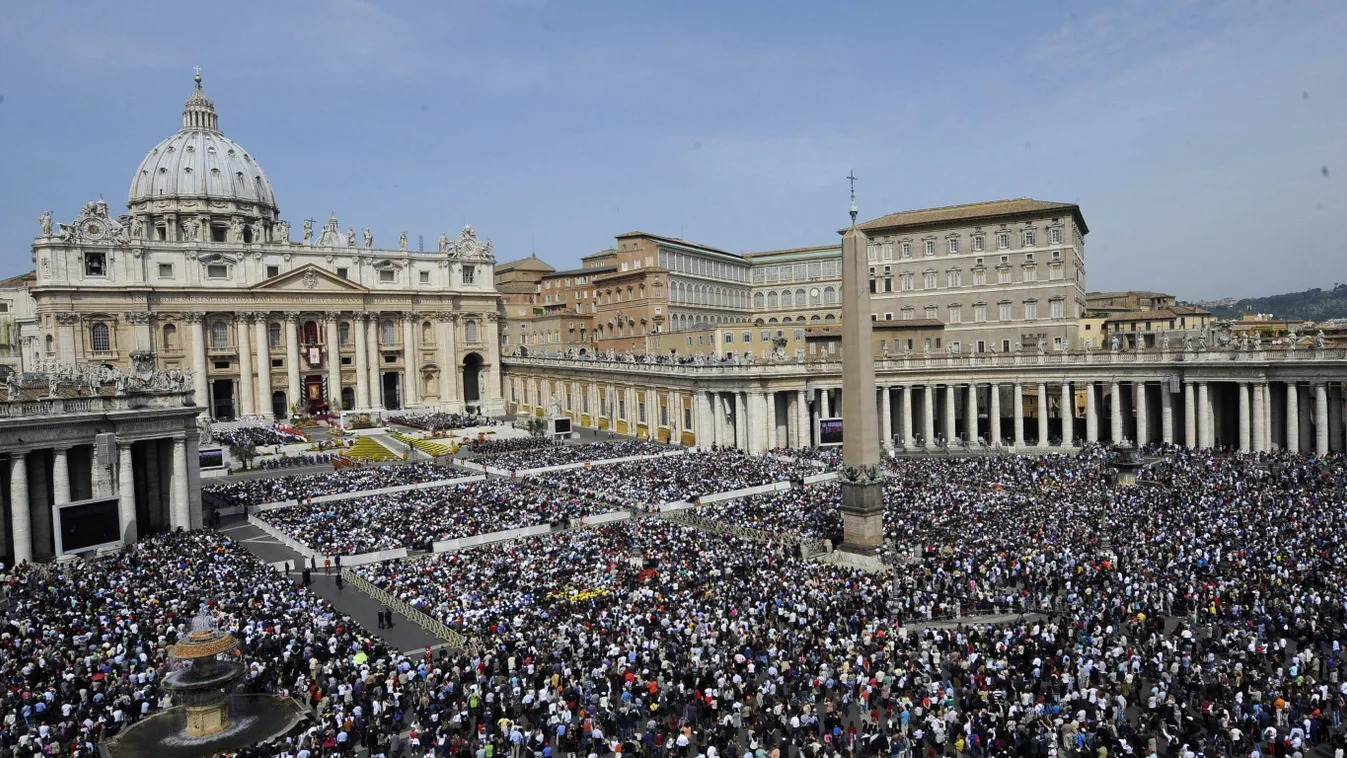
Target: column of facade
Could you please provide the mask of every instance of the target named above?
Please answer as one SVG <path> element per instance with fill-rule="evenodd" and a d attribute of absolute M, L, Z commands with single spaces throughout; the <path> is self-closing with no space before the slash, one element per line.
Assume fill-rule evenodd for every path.
<path fill-rule="evenodd" d="M 666 402 L 668 403 L 669 413 L 670 442 L 674 444 L 681 444 L 682 434 L 682 402 L 680 390 L 675 389 L 668 391 Z"/>
<path fill-rule="evenodd" d="M 284 316 L 284 335 L 286 351 L 285 361 L 287 373 L 287 412 L 302 400 L 300 382 L 300 358 L 298 334 L 298 320 L 299 314 L 295 312 L 286 312 Z"/>
<path fill-rule="evenodd" d="M 71 484 L 68 460 L 69 448 L 59 447 L 53 450 L 52 490 L 51 505 L 42 516 L 44 523 L 45 535 L 37 543 L 43 546 L 52 545 L 51 531 L 52 527 L 51 510 L 57 506 L 71 502 Z M 97 462 L 93 461 L 93 465 L 98 466 Z"/>
<path fill-rule="evenodd" d="M 326 399 L 333 410 L 341 409 L 342 386 L 341 381 L 341 363 L 339 347 L 339 327 L 338 323 L 340 314 L 335 312 L 329 312 L 324 314 L 326 346 L 325 344 L 324 360 L 327 371 L 328 386 Z"/>
<path fill-rule="evenodd" d="M 1016 448 L 1025 448 L 1024 426 L 1023 385 L 1018 381 L 1013 384 L 1012 409 L 1012 423 L 1013 443 Z"/>
<path fill-rule="evenodd" d="M 1040 382 L 1037 386 L 1037 410 L 1038 446 L 1043 447 L 1049 445 L 1049 411 L 1050 405 L 1046 383 Z"/>
<path fill-rule="evenodd" d="M 1061 387 L 1060 411 L 1061 429 L 1061 446 L 1070 448 L 1074 442 L 1074 396 L 1071 383 L 1065 380 Z"/>
<path fill-rule="evenodd" d="M 1160 394 L 1161 399 L 1162 441 L 1166 444 L 1172 444 L 1174 440 L 1173 407 L 1173 398 L 1168 386 L 1162 383 Z"/>
<path fill-rule="evenodd" d="M 1264 413 L 1263 430 L 1262 450 L 1269 451 L 1273 450 L 1272 437 L 1272 406 L 1273 404 L 1270 384 L 1265 379 L 1261 384 L 1264 399 L 1263 404 Z"/>
<path fill-rule="evenodd" d="M 190 515 L 190 504 L 188 492 L 188 471 L 186 457 L 186 438 L 178 437 L 173 439 L 171 490 L 170 509 L 170 528 L 180 528 L 187 530 L 191 530 Z"/>
<path fill-rule="evenodd" d="M 945 400 L 944 417 L 944 435 L 947 444 L 954 444 L 957 439 L 958 433 L 956 419 L 956 398 L 957 386 L 951 383 L 946 385 L 944 395 Z"/>
<path fill-rule="evenodd" d="M 1143 379 L 1134 383 L 1134 398 L 1136 429 L 1136 436 L 1135 445 L 1140 446 L 1149 443 L 1149 425 L 1146 383 Z"/>
<path fill-rule="evenodd" d="M 119 521 L 122 538 L 126 545 L 136 542 L 138 530 L 134 483 L 134 468 L 131 442 L 118 442 L 118 470 L 117 481 L 119 504 Z"/>
<path fill-rule="evenodd" d="M 255 383 L 253 367 L 253 351 L 251 346 L 252 314 L 237 314 L 235 322 L 235 328 L 240 376 L 239 385 L 241 404 L 239 415 L 258 415 L 262 412 L 257 406 L 255 394 Z"/>
<path fill-rule="evenodd" d="M 354 335 L 355 361 L 354 359 L 356 381 L 355 390 L 355 404 L 357 408 L 365 409 L 370 407 L 370 388 L 368 360 L 369 356 L 367 326 L 367 315 L 362 313 L 353 314 L 352 323 L 352 329 Z"/>
<path fill-rule="evenodd" d="M 254 315 L 254 336 L 257 364 L 257 384 L 255 402 L 258 415 L 269 418 L 273 417 L 271 379 L 272 361 L 270 351 L 267 314 L 260 313 Z"/>
<path fill-rule="evenodd" d="M 451 408 L 457 409 L 462 407 L 459 384 L 461 373 L 456 347 L 458 314 L 446 313 L 439 313 L 436 317 L 443 330 L 442 349 L 443 358 L 440 364 L 441 368 L 440 373 L 442 385 L 441 401 L 449 403 Z M 591 404 L 591 419 L 594 418 L 594 409 Z"/>
<path fill-rule="evenodd" d="M 201 412 L 210 415 L 209 400 L 209 385 L 207 369 L 207 361 L 206 342 L 204 324 L 204 314 L 198 313 L 189 313 L 186 318 L 190 326 L 190 336 L 192 343 L 192 364 L 194 388 L 194 401 Z"/>
<path fill-rule="evenodd" d="M 893 448 L 892 409 L 891 404 L 891 392 L 888 386 L 880 387 L 881 401 L 880 405 L 882 444 L 884 450 L 891 451 Z"/>
<path fill-rule="evenodd" d="M 976 383 L 969 383 L 966 396 L 965 421 L 965 432 L 969 445 L 978 445 L 978 399 L 977 395 L 978 389 Z"/>
<path fill-rule="evenodd" d="M 989 389 L 989 423 L 990 441 L 993 446 L 998 446 L 1002 444 L 1001 412 L 999 393 L 999 384 L 992 382 Z"/>
<path fill-rule="evenodd" d="M 799 399 L 797 391 L 785 391 L 783 394 L 785 398 L 786 428 L 786 438 L 783 445 L 788 448 L 799 447 L 799 412 L 797 406 Z"/>
<path fill-rule="evenodd" d="M 403 407 L 420 405 L 418 380 L 419 372 L 417 353 L 416 314 L 410 312 L 403 314 L 403 357 L 404 367 L 403 394 Z M 482 392 L 483 400 L 486 396 L 486 392 Z"/>
<path fill-rule="evenodd" d="M 1250 396 L 1248 383 L 1241 380 L 1238 384 L 1238 439 L 1239 451 L 1251 451 L 1250 406 Z M 1261 407 L 1254 411 L 1261 414 Z"/>
<path fill-rule="evenodd" d="M 1299 437 L 1300 425 L 1300 419 L 1298 397 L 1298 385 L 1294 382 L 1288 382 L 1287 387 L 1285 424 L 1286 430 L 1286 450 L 1291 453 L 1299 453 L 1300 449 Z"/>
<path fill-rule="evenodd" d="M 43 558 L 51 555 L 53 546 L 52 521 L 52 508 L 46 473 L 46 455 L 41 451 L 35 451 L 27 456 L 29 492 L 29 504 L 31 515 L 31 529 L 34 558 Z"/>
<path fill-rule="evenodd" d="M 373 410 L 382 410 L 384 406 L 382 379 L 382 373 L 380 368 L 379 329 L 379 319 L 377 314 L 369 314 L 365 327 L 367 331 L 367 360 L 368 378 L 370 398 L 369 408 Z"/>
<path fill-rule="evenodd" d="M 1252 388 L 1252 411 L 1251 448 L 1255 451 L 1266 451 L 1268 448 L 1266 444 L 1266 396 L 1263 383 L 1255 383 Z"/>
<path fill-rule="evenodd" d="M 1099 439 L 1098 430 L 1097 396 L 1095 382 L 1089 380 L 1084 384 L 1086 423 L 1085 435 L 1086 442 L 1092 444 L 1097 443 Z"/>
<path fill-rule="evenodd" d="M 915 445 L 913 430 L 913 394 L 914 385 L 908 384 L 902 386 L 902 415 L 901 426 L 903 446 L 907 449 L 912 449 Z"/>
<path fill-rule="evenodd" d="M 831 417 L 831 398 L 830 394 L 831 390 L 826 388 L 820 390 L 821 402 L 821 418 L 827 418 Z"/>
<path fill-rule="evenodd" d="M 13 545 L 13 558 L 15 567 L 27 561 L 32 561 L 32 549 L 31 519 L 27 478 L 26 452 L 11 452 L 10 457 L 10 499 L 11 515 L 10 534 Z"/>
<path fill-rule="evenodd" d="M 1321 456 L 1328 455 L 1329 449 L 1328 398 L 1326 385 L 1322 382 L 1316 382 L 1314 386 L 1315 402 L 1315 445 L 1316 455 Z"/>
<path fill-rule="evenodd" d="M 1122 399 L 1120 383 L 1114 380 L 1110 385 L 1110 440 L 1115 444 L 1121 443 L 1123 439 L 1122 408 Z"/>
<path fill-rule="evenodd" d="M 1207 382 L 1198 382 L 1197 395 L 1197 408 L 1198 446 L 1206 448 L 1212 446 L 1210 421 L 1211 409 L 1209 399 L 1209 392 Z"/>
<path fill-rule="evenodd" d="M 1184 386 L 1185 420 L 1184 418 L 1185 433 L 1184 442 L 1190 448 L 1195 448 L 1200 445 L 1196 433 L 1197 426 L 1196 419 L 1197 414 L 1194 387 L 1194 383 L 1190 381 L 1185 381 Z"/>

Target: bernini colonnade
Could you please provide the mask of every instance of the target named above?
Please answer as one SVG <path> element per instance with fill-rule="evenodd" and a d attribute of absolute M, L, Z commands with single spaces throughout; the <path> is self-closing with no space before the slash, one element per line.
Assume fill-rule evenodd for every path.
<path fill-rule="evenodd" d="M 1169 442 L 1195 447 L 1223 446 L 1252 451 L 1331 452 L 1347 449 L 1343 382 L 1347 380 L 1347 350 L 1309 349 L 1049 353 L 1045 355 L 917 356 L 876 358 L 877 391 L 881 439 L 888 450 L 935 448 L 947 441 L 974 446 L 998 445 L 1012 449 L 1068 447 L 1080 442 Z M 677 364 L 539 357 L 504 357 L 506 402 L 513 411 L 542 415 L 559 411 L 583 427 L 700 445 L 732 446 L 754 452 L 815 444 L 817 420 L 841 415 L 841 363 Z"/>

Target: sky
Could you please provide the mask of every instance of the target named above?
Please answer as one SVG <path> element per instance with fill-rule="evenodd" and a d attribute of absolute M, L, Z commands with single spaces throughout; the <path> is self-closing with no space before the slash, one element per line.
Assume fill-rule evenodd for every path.
<path fill-rule="evenodd" d="M 100 193 L 120 212 L 135 168 L 151 147 L 178 129 L 197 65 L 226 135 L 245 147 L 266 171 L 292 228 L 335 211 L 342 227 L 372 228 L 376 246 L 394 247 L 400 231 L 434 249 L 438 235 L 471 224 L 504 261 L 535 253 L 561 269 L 634 229 L 741 252 L 830 244 L 847 220 L 847 172 L 854 170 L 862 220 L 901 210 L 1018 197 L 1079 203 L 1087 222 L 1086 267 L 1089 290 L 1155 289 L 1187 299 L 1258 296 L 1347 281 L 1343 220 L 1347 205 L 1347 4 L 1337 0 L 1159 0 L 967 2 L 684 2 L 373 0 L 200 3 L 23 3 L 7 0 L 0 38 L 0 277 L 31 270 L 31 245 L 43 210 L 65 223 Z"/>

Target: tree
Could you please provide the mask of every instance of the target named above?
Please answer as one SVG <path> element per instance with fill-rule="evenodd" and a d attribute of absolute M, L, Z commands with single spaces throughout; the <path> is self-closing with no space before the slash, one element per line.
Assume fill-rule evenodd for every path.
<path fill-rule="evenodd" d="M 257 456 L 257 451 L 255 445 L 250 442 L 232 443 L 229 447 L 231 455 L 242 463 L 244 470 L 249 470 L 251 463 Z"/>

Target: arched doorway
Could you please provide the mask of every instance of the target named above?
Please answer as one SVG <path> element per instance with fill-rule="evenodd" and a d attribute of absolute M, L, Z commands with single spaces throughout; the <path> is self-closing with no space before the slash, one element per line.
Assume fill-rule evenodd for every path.
<path fill-rule="evenodd" d="M 465 404 L 474 404 L 480 402 L 480 390 L 479 375 L 482 367 L 483 361 L 480 355 L 474 352 L 466 355 L 463 361 L 463 396 Z"/>
<path fill-rule="evenodd" d="M 277 419 L 288 419 L 288 411 L 285 392 L 277 390 L 273 392 L 271 402 L 273 415 Z"/>

